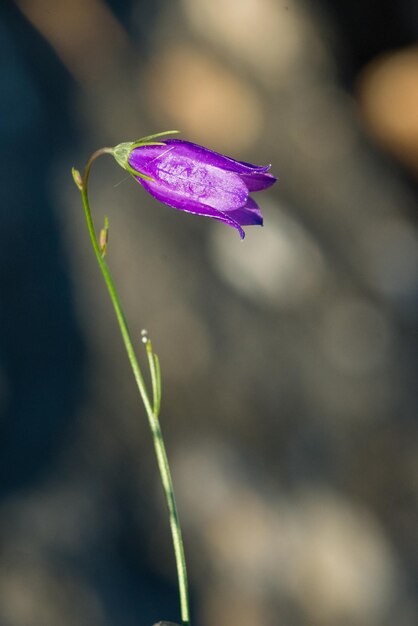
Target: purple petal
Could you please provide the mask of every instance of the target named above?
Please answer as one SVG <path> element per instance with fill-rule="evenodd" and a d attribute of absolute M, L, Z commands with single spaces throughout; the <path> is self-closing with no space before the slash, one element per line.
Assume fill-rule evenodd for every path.
<path fill-rule="evenodd" d="M 266 172 L 270 166 L 259 166 L 248 163 L 242 161 L 238 161 L 191 142 L 174 139 L 169 139 L 164 142 L 165 145 L 173 148 L 178 158 L 184 158 L 203 163 L 208 164 L 221 169 L 234 172 L 241 174 L 250 174 L 254 172 Z M 145 146 L 134 149 L 129 158 L 130 165 L 135 168 L 136 159 L 142 164 L 142 158 L 141 154 L 153 148 L 157 149 L 154 154 L 161 152 L 162 146 Z M 147 160 L 152 160 L 148 156 L 146 156 Z"/>
<path fill-rule="evenodd" d="M 265 172 L 269 170 L 271 166 L 270 164 L 266 166 L 259 166 L 243 161 L 236 161 L 236 162 L 245 167 L 257 172 Z"/>
<path fill-rule="evenodd" d="M 218 168 L 207 160 L 199 159 L 180 143 L 173 144 L 166 141 L 165 145 L 142 146 L 134 149 L 129 157 L 129 164 L 135 169 L 153 178 L 153 189 L 158 191 L 164 199 L 162 201 L 168 204 L 175 201 L 177 207 L 186 210 L 189 204 L 194 201 L 224 212 L 242 207 L 246 202 L 248 195 L 248 190 L 246 184 L 237 173 Z"/>
<path fill-rule="evenodd" d="M 263 226 L 263 217 L 260 209 L 256 202 L 252 198 L 248 197 L 246 204 L 242 208 L 238 209 L 228 212 L 228 216 L 232 218 L 242 226 L 256 225 Z"/>
<path fill-rule="evenodd" d="M 253 192 L 260 191 L 272 186 L 278 179 L 271 174 L 267 173 L 256 172 L 249 174 L 241 174 L 240 177 L 244 182 L 248 188 L 249 192 Z"/>
<path fill-rule="evenodd" d="M 172 194 L 168 195 L 158 182 L 144 180 L 137 177 L 138 182 L 154 197 L 159 201 L 172 207 L 187 212 L 194 214 L 213 218 L 223 222 L 228 225 L 237 229 L 242 239 L 246 236 L 239 222 L 225 213 L 213 207 L 206 205 L 199 201 L 190 198 L 186 198 Z"/>

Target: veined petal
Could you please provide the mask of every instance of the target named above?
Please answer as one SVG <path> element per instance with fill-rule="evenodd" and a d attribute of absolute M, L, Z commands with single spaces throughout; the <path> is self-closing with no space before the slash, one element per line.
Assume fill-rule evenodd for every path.
<path fill-rule="evenodd" d="M 244 206 L 248 196 L 248 189 L 246 184 L 238 173 L 220 168 L 207 161 L 197 158 L 184 149 L 183 142 L 165 142 L 165 145 L 142 146 L 134 149 L 129 156 L 129 165 L 138 171 L 151 177 L 153 190 L 158 188 L 167 200 L 175 200 L 179 207 L 186 211 L 188 203 L 194 201 L 217 209 L 223 213 Z"/>
<path fill-rule="evenodd" d="M 236 160 L 213 151 L 194 143 L 177 139 L 169 139 L 163 142 L 167 146 L 171 147 L 179 158 L 185 158 L 202 163 L 205 163 L 221 169 L 242 174 L 249 174 L 255 172 L 266 172 L 270 167 L 269 165 L 265 166 L 258 166 L 245 162 Z M 134 149 L 129 158 L 130 164 L 135 167 L 134 162 L 136 158 L 141 159 L 141 154 Z M 140 148 L 141 152 L 145 149 L 148 149 L 148 145 Z"/>
<path fill-rule="evenodd" d="M 194 214 L 212 218 L 224 222 L 224 223 L 237 229 L 242 239 L 246 236 L 239 222 L 229 215 L 215 208 L 193 199 L 189 198 L 185 199 L 184 197 L 173 194 L 167 195 L 159 183 L 138 178 L 138 182 L 154 197 L 159 201 L 172 207 L 187 212 Z"/>

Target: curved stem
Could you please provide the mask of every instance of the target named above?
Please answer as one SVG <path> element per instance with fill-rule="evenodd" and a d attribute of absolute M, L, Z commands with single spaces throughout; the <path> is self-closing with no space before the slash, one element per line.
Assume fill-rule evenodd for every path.
<path fill-rule="evenodd" d="M 93 163 L 98 157 L 104 154 L 113 154 L 113 148 L 103 148 L 96 151 L 88 160 L 82 179 L 77 171 L 73 171 L 75 181 L 81 192 L 88 230 L 97 261 L 107 287 L 121 332 L 124 344 L 133 372 L 136 383 L 147 414 L 152 436 L 162 483 L 169 512 L 170 523 L 177 570 L 179 588 L 181 617 L 184 626 L 189 626 L 190 622 L 186 564 L 181 530 L 174 492 L 170 469 L 158 416 L 158 405 L 152 406 L 138 362 L 118 294 L 98 241 L 92 218 L 88 196 L 88 183 L 90 171 Z"/>

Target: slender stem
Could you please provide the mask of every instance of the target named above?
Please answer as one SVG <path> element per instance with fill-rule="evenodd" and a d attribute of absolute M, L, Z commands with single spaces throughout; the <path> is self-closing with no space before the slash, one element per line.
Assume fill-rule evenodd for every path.
<path fill-rule="evenodd" d="M 158 401 L 152 406 L 138 362 L 119 297 L 98 241 L 92 218 L 88 197 L 88 179 L 93 162 L 100 156 L 104 154 L 113 154 L 113 150 L 109 148 L 102 148 L 94 153 L 88 161 L 82 179 L 75 171 L 74 176 L 77 185 L 81 192 L 88 230 L 97 261 L 107 287 L 121 332 L 123 341 L 148 418 L 149 424 L 152 434 L 159 470 L 169 512 L 169 516 L 177 570 L 180 600 L 181 618 L 184 626 L 189 626 L 190 622 L 186 564 L 181 530 L 174 492 L 170 469 L 158 416 Z"/>

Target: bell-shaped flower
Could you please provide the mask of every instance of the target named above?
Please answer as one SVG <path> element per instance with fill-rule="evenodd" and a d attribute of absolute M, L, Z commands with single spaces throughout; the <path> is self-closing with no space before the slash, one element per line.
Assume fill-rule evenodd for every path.
<path fill-rule="evenodd" d="M 121 144 L 112 150 L 115 158 L 122 167 L 131 173 L 150 194 L 163 203 L 180 210 L 216 219 L 236 228 L 243 239 L 245 235 L 242 226 L 263 225 L 263 218 L 260 208 L 249 194 L 263 190 L 273 185 L 277 179 L 268 172 L 270 166 L 259 166 L 235 160 L 190 142 L 177 139 L 169 139 L 159 142 L 148 141 L 156 136 L 151 136 L 137 142 Z"/>

